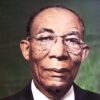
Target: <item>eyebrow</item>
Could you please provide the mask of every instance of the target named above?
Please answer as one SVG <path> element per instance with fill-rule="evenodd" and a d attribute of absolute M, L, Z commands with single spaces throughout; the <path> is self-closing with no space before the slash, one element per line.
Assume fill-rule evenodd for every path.
<path fill-rule="evenodd" d="M 36 34 L 38 34 L 46 32 L 53 33 L 55 32 L 51 29 L 47 28 L 43 28 Z"/>
<path fill-rule="evenodd" d="M 55 33 L 52 29 L 47 28 L 44 28 L 40 29 L 40 31 L 36 34 L 45 33 L 43 32 Z M 75 31 L 71 31 L 71 32 L 65 34 L 64 36 L 70 36 L 75 35 L 79 37 L 80 37 L 80 36 L 79 32 Z"/>
<path fill-rule="evenodd" d="M 80 35 L 79 32 L 75 31 L 72 31 L 72 32 L 65 34 L 68 36 L 74 35 L 79 36 Z"/>

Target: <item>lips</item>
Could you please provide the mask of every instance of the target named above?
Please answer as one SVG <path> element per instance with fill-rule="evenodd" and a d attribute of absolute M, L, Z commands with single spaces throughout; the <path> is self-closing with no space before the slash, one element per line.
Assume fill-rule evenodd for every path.
<path fill-rule="evenodd" d="M 68 72 L 66 73 L 70 72 L 70 70 L 66 68 L 56 69 L 58 68 L 53 68 L 47 69 L 47 68 L 43 70 L 48 71 L 58 73 L 65 73 Z"/>
<path fill-rule="evenodd" d="M 65 79 L 69 76 L 70 70 L 66 68 L 56 69 L 58 68 L 47 68 L 49 69 L 46 68 L 44 69 L 43 70 L 48 73 L 49 76 L 47 77 L 50 77 L 54 79 L 55 80 L 60 80 L 58 79 L 63 80 L 67 80 Z"/>
<path fill-rule="evenodd" d="M 51 82 L 59 82 L 62 84 L 63 81 L 64 83 L 69 80 L 71 72 L 71 69 L 65 68 L 58 68 L 60 69 L 56 68 L 46 68 L 42 67 L 41 71 L 42 70 L 41 76 L 43 80 L 44 79 L 45 79 Z M 59 83 L 57 83 L 57 84 L 58 84 Z"/>

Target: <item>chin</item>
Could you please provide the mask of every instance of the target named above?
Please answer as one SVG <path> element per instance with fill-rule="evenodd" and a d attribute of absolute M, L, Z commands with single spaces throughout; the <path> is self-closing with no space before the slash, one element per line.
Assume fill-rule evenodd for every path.
<path fill-rule="evenodd" d="M 44 85 L 45 89 L 47 90 L 54 91 L 58 91 L 63 90 L 69 88 L 70 85 L 68 83 L 64 82 L 57 82 L 59 81 L 55 82 L 57 81 L 51 81 L 53 82 L 48 82 L 45 84 Z"/>
<path fill-rule="evenodd" d="M 58 87 L 63 87 L 67 86 L 67 83 L 65 82 L 52 82 L 51 86 Z"/>
<path fill-rule="evenodd" d="M 61 97 L 69 90 L 70 86 L 70 84 L 69 86 L 66 82 L 66 84 L 63 82 L 54 82 L 56 83 L 49 84 L 44 86 L 45 90 L 49 92 L 55 99 L 55 100 L 57 100 Z M 58 99 L 56 99 L 56 98 L 57 98 Z"/>

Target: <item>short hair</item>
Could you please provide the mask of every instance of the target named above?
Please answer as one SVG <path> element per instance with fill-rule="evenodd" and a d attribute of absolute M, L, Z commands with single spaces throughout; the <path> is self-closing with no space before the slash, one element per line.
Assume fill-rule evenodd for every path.
<path fill-rule="evenodd" d="M 82 31 L 84 35 L 85 27 L 84 23 L 82 19 L 79 15 L 80 14 L 78 14 L 74 11 L 64 6 L 60 5 L 48 5 L 50 6 L 46 6 L 42 8 L 41 8 L 38 10 L 34 12 L 33 13 L 31 17 L 30 17 L 28 22 L 27 25 L 27 37 L 31 35 L 31 29 L 33 22 L 35 18 L 36 16 L 37 18 L 37 15 L 41 13 L 43 11 L 49 8 L 59 8 L 67 10 L 71 12 L 76 16 L 77 16 L 77 17 L 79 21 L 82 25 Z M 83 37 L 84 37 L 84 36 L 83 35 Z"/>

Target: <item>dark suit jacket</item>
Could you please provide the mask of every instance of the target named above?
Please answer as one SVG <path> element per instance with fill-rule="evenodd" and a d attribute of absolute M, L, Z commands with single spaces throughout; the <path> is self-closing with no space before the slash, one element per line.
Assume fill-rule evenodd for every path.
<path fill-rule="evenodd" d="M 85 90 L 82 89 L 75 84 L 74 83 L 75 96 L 75 100 L 100 100 L 100 94 L 98 94 Z M 30 84 L 21 91 L 16 94 L 3 99 L 0 99 L 1 100 L 34 100 L 32 96 L 31 88 L 31 84 L 29 83 Z"/>

